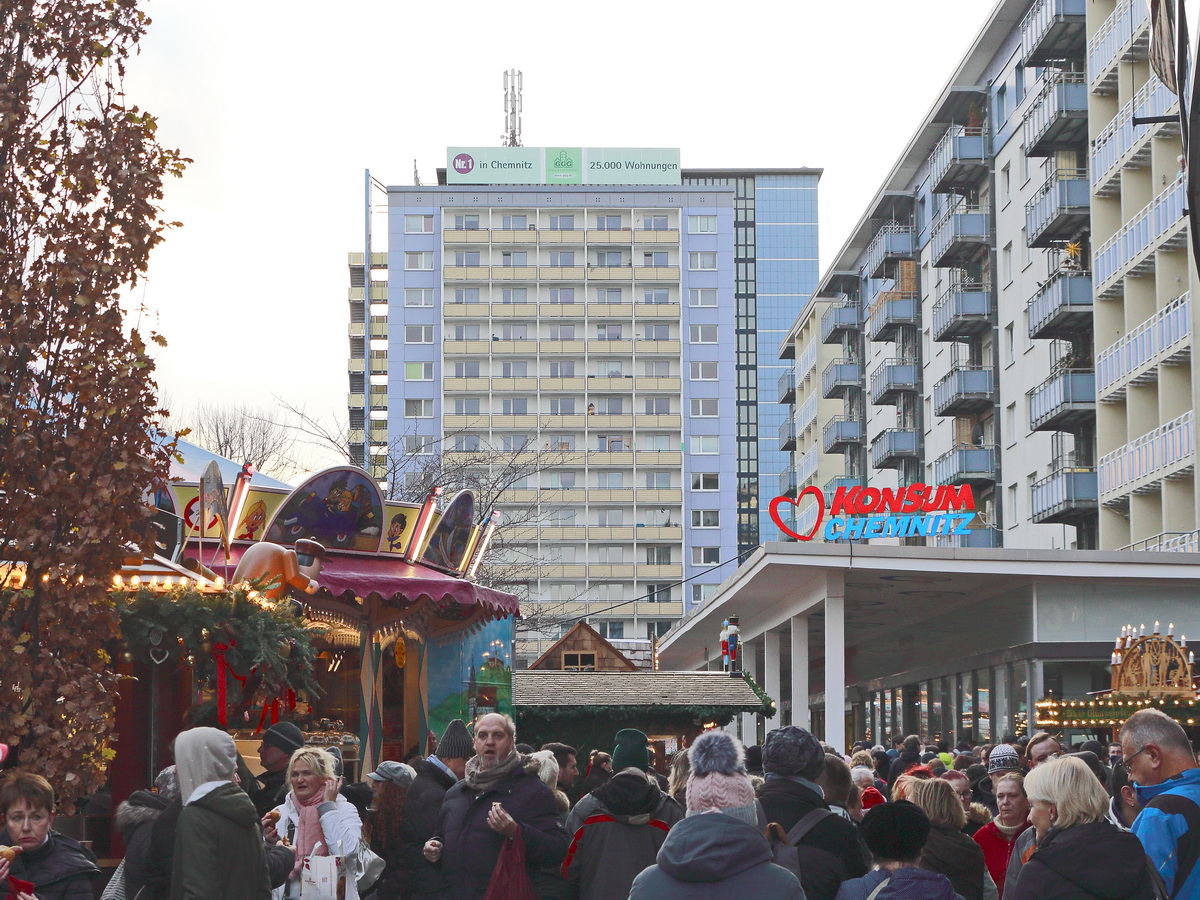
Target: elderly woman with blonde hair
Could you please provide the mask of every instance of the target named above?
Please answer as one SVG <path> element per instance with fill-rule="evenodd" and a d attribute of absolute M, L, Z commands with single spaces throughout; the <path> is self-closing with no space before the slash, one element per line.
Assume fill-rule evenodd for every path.
<path fill-rule="evenodd" d="M 1006 886 L 1005 900 L 1042 900 L 1055 897 L 1088 898 L 1123 898 L 1127 900 L 1150 900 L 1157 896 L 1149 863 L 1138 838 L 1107 820 L 1108 797 L 1089 767 L 1077 758 L 1063 757 L 1044 761 L 1025 776 L 1024 787 L 1031 804 L 1030 817 L 1038 839 L 1034 853 L 1022 867 L 1015 883 Z"/>
<path fill-rule="evenodd" d="M 956 892 L 966 900 L 985 900 L 998 896 L 995 885 L 987 871 L 983 851 L 971 838 L 961 832 L 966 820 L 966 811 L 950 784 L 945 779 L 913 779 L 906 786 L 906 798 L 923 810 L 930 819 L 931 830 L 919 863 L 921 868 L 948 876 Z"/>
<path fill-rule="evenodd" d="M 284 802 L 262 818 L 264 837 L 274 845 L 284 836 L 296 852 L 295 866 L 285 885 L 273 892 L 275 900 L 300 897 L 300 870 L 307 856 L 340 855 L 349 860 L 348 871 L 354 871 L 353 861 L 363 841 L 363 826 L 356 807 L 339 793 L 343 779 L 335 776 L 335 758 L 325 749 L 306 746 L 293 752 L 287 768 L 287 784 L 291 787 Z M 359 894 L 353 877 L 347 877 L 345 900 L 358 900 Z"/>

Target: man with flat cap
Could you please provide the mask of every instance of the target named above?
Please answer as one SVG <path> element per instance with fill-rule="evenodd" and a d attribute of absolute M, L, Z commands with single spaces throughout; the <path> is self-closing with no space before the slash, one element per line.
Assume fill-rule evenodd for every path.
<path fill-rule="evenodd" d="M 260 818 L 285 801 L 289 788 L 287 781 L 287 769 L 292 753 L 305 745 L 304 735 L 296 725 L 288 721 L 281 721 L 271 726 L 263 735 L 258 751 L 260 761 L 265 770 L 258 778 L 261 788 L 251 795 Z"/>

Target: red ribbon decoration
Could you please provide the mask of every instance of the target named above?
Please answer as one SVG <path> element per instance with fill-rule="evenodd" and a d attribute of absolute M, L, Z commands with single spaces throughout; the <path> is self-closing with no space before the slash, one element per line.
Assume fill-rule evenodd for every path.
<path fill-rule="evenodd" d="M 230 647 L 223 643 L 216 643 L 213 648 L 213 656 L 216 662 L 217 676 L 217 716 L 219 725 L 223 728 L 227 728 L 227 691 L 226 672 L 227 664 L 225 656 Z"/>

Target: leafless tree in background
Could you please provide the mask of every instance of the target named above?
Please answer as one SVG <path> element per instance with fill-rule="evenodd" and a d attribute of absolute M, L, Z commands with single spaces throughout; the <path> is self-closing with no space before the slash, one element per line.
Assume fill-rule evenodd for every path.
<path fill-rule="evenodd" d="M 232 405 L 199 404 L 195 409 L 180 416 L 180 424 L 191 429 L 188 439 L 205 449 L 239 463 L 249 461 L 262 473 L 285 481 L 299 470 L 296 458 L 297 440 L 295 431 L 273 412 L 240 404 Z"/>

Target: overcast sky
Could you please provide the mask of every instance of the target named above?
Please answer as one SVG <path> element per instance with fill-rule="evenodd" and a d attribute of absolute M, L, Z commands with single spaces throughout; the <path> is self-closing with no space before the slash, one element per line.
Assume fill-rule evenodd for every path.
<path fill-rule="evenodd" d="M 346 252 L 362 248 L 364 169 L 386 184 L 412 184 L 414 159 L 424 183 L 434 182 L 448 145 L 498 146 L 503 127 L 503 71 L 514 67 L 524 72 L 524 142 L 525 146 L 680 147 L 683 167 L 821 167 L 819 250 L 824 270 L 992 9 L 992 0 L 865 0 L 857 3 L 761 2 L 656 5 L 622 0 L 579 5 L 545 0 L 423 3 L 150 0 L 144 7 L 154 21 L 125 82 L 130 101 L 158 116 L 162 141 L 195 160 L 182 179 L 167 185 L 166 216 L 182 223 L 153 254 L 148 280 L 129 297 L 148 311 L 141 321 L 165 334 L 170 345 L 159 352 L 158 381 L 165 400 L 180 413 L 200 402 L 275 407 L 277 398 L 331 421 L 345 416 L 348 306 Z"/>

